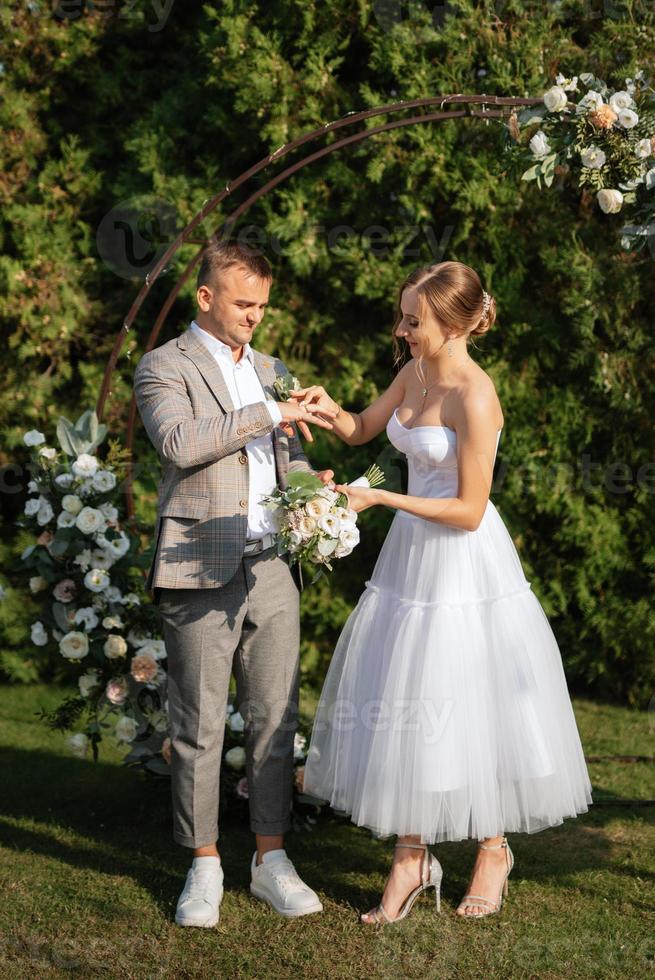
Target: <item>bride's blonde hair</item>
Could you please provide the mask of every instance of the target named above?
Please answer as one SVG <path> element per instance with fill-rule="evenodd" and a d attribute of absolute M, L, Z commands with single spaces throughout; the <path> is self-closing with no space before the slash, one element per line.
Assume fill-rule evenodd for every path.
<path fill-rule="evenodd" d="M 422 361 L 430 332 L 430 318 L 437 320 L 444 328 L 458 336 L 472 337 L 484 334 L 493 326 L 496 318 L 496 303 L 493 296 L 489 296 L 486 312 L 485 307 L 484 291 L 478 275 L 471 267 L 456 261 L 446 261 L 416 269 L 403 281 L 398 294 L 398 307 L 392 335 L 395 359 L 394 364 L 398 364 L 403 358 L 404 350 L 396 336 L 396 330 L 402 319 L 401 300 L 404 290 L 412 286 L 417 291 L 420 352 L 419 362 Z"/>

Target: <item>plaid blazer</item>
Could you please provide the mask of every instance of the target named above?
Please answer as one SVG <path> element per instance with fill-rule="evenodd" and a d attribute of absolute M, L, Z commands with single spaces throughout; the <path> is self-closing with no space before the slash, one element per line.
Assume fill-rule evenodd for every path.
<path fill-rule="evenodd" d="M 249 473 L 247 454 L 243 451 L 248 440 L 272 432 L 278 486 L 285 489 L 287 473 L 300 470 L 314 472 L 304 454 L 298 436 L 288 437 L 274 424 L 266 407 L 261 402 L 235 409 L 221 371 L 212 355 L 193 331 L 188 330 L 175 339 L 143 355 L 134 374 L 135 397 L 145 429 L 160 458 L 163 476 L 159 485 L 154 557 L 146 583 L 146 588 L 206 588 L 223 586 L 234 576 L 243 555 L 247 533 Z M 267 397 L 277 398 L 273 384 L 277 375 L 289 374 L 282 361 L 253 350 L 255 370 Z"/>

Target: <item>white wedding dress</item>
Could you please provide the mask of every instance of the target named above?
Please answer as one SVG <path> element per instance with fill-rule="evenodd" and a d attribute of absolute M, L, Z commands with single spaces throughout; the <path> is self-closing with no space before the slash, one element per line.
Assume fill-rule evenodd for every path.
<path fill-rule="evenodd" d="M 534 832 L 586 811 L 591 801 L 591 787 L 564 676 L 559 649 L 547 619 L 526 578 L 511 537 L 491 500 L 479 525 L 472 533 L 397 511 L 369 581 L 340 635 L 321 695 L 305 769 L 304 789 L 379 835 L 420 835 L 423 842 L 491 837 L 514 831 Z M 404 427 L 393 413 L 386 430 L 391 443 L 408 457 L 409 496 L 453 498 L 458 486 L 455 430 L 442 426 Z"/>

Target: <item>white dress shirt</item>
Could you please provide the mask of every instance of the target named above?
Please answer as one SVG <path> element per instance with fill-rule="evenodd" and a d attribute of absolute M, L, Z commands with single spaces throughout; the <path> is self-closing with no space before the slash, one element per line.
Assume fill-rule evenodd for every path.
<path fill-rule="evenodd" d="M 267 399 L 254 367 L 253 351 L 247 342 L 244 346 L 242 356 L 238 362 L 234 362 L 231 348 L 203 329 L 193 320 L 190 327 L 211 353 L 220 369 L 236 410 L 250 404 L 264 402 L 275 426 L 281 421 L 282 415 L 276 402 Z M 271 493 L 277 485 L 272 433 L 267 434 L 247 441 L 244 448 L 248 457 L 249 469 L 248 524 L 247 539 L 257 539 L 275 530 L 271 511 L 262 505 L 262 497 Z"/>

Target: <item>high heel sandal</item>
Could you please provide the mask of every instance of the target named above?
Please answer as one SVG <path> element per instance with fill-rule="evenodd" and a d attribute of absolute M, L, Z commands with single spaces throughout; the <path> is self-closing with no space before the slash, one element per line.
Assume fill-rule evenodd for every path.
<path fill-rule="evenodd" d="M 506 855 L 507 869 L 497 903 L 478 895 L 466 894 L 459 904 L 458 909 L 478 905 L 481 903 L 489 907 L 488 910 L 472 914 L 465 914 L 460 917 L 465 918 L 475 918 L 484 917 L 499 912 L 502 906 L 503 898 L 507 896 L 508 892 L 508 878 L 514 865 L 514 857 L 506 838 L 503 836 L 501 844 L 486 845 L 481 842 L 478 845 L 481 850 L 490 850 L 502 848 L 506 848 Z"/>
<path fill-rule="evenodd" d="M 421 860 L 421 884 L 412 890 L 406 899 L 396 917 L 392 919 L 388 915 L 381 902 L 376 908 L 367 913 L 360 915 L 360 922 L 367 925 L 374 924 L 378 928 L 385 924 L 393 924 L 405 918 L 409 913 L 419 895 L 431 887 L 435 888 L 436 907 L 438 914 L 441 908 L 440 899 L 440 892 L 443 870 L 437 858 L 429 852 L 428 845 L 422 844 L 404 844 L 396 843 L 395 848 L 401 847 L 419 849 L 425 851 L 424 856 Z M 370 923 L 365 921 L 362 915 L 372 915 L 375 919 Z"/>

